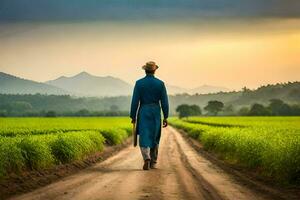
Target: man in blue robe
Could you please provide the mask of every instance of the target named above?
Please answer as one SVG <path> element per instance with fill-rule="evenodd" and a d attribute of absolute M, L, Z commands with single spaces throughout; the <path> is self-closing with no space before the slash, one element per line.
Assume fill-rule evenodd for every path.
<path fill-rule="evenodd" d="M 151 168 L 155 168 L 156 162 L 157 164 L 158 149 L 161 133 L 161 109 L 163 112 L 163 127 L 166 127 L 168 124 L 167 120 L 169 111 L 169 106 L 167 93 L 166 88 L 164 82 L 160 80 L 154 76 L 155 72 L 158 68 L 154 61 L 150 61 L 145 64 L 142 68 L 147 72 L 145 77 L 136 81 L 134 89 L 132 98 L 130 116 L 132 120 L 132 123 L 136 123 L 136 131 L 139 136 L 139 144 L 144 161 L 143 169 L 148 170 Z"/>

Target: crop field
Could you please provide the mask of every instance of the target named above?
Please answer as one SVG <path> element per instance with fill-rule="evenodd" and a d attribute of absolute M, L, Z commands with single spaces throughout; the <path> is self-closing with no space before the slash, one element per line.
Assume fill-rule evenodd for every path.
<path fill-rule="evenodd" d="M 170 124 L 177 128 L 182 129 L 187 132 L 189 136 L 199 140 L 203 145 L 206 150 L 213 152 L 228 162 L 253 170 L 259 174 L 281 183 L 300 183 L 300 117 L 189 117 L 191 118 L 180 120 L 174 118 L 170 120 Z"/>
<path fill-rule="evenodd" d="M 98 118 L 93 118 L 0 118 L 0 179 L 12 172 L 16 173 L 25 169 L 30 170 L 47 168 L 60 163 L 66 163 L 85 158 L 87 156 L 102 150 L 105 144 L 113 145 L 121 143 L 125 139 L 131 134 L 131 126 L 128 118 L 114 117 L 106 117 Z"/>

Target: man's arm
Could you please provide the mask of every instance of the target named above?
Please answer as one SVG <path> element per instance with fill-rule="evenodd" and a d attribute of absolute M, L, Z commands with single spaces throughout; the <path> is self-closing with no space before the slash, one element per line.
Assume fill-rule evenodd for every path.
<path fill-rule="evenodd" d="M 168 97 L 165 85 L 163 84 L 162 94 L 161 99 L 161 105 L 163 113 L 164 119 L 163 123 L 163 127 L 166 127 L 168 125 L 167 120 L 169 113 L 169 106 Z"/>
<path fill-rule="evenodd" d="M 140 97 L 139 92 L 137 86 L 137 84 L 135 84 L 133 94 L 131 103 L 130 118 L 132 119 L 132 123 L 135 123 L 137 110 L 139 105 Z"/>

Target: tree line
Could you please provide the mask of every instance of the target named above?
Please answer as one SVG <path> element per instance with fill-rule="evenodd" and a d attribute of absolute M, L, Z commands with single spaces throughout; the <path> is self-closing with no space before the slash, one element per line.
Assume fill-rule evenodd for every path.
<path fill-rule="evenodd" d="M 12 116 L 29 116 L 33 115 L 38 116 L 44 116 L 45 112 L 52 111 L 59 115 L 79 115 L 83 110 L 87 110 L 94 115 L 108 115 L 110 111 L 110 107 L 114 105 L 118 107 L 118 112 L 122 115 L 130 110 L 131 96 L 101 97 L 79 97 L 67 95 L 50 95 L 40 94 L 0 94 L 0 111 L 1 115 Z M 292 104 L 299 104 L 300 100 L 300 82 L 289 82 L 287 83 L 280 83 L 273 85 L 262 86 L 255 90 L 251 90 L 245 87 L 240 91 L 224 92 L 209 94 L 196 94 L 192 95 L 188 94 L 169 95 L 170 107 L 170 115 L 177 115 L 176 108 L 180 105 L 184 104 L 191 105 L 196 105 L 203 109 L 203 114 L 214 115 L 214 111 L 210 113 L 204 109 L 208 102 L 214 100 L 221 102 L 224 104 L 221 111 L 217 111 L 217 115 L 247 115 L 252 105 L 258 102 L 264 106 L 268 104 L 270 99 L 280 99 L 290 106 L 294 113 L 297 108 Z"/>
<path fill-rule="evenodd" d="M 199 115 L 199 110 L 202 115 L 222 115 L 229 116 L 240 115 L 244 116 L 281 115 L 299 115 L 300 89 L 300 82 L 287 83 L 263 86 L 255 90 L 251 90 L 245 87 L 241 91 L 235 92 L 222 92 L 211 94 L 199 94 L 191 95 L 187 94 L 173 95 L 169 95 L 170 107 L 170 115 L 177 115 L 176 108 L 182 105 L 196 105 L 188 109 L 183 107 L 184 113 L 192 113 L 192 115 Z M 49 116 L 53 115 L 58 116 L 127 116 L 130 108 L 131 96 L 103 97 L 104 98 L 90 97 L 78 97 L 67 95 L 46 95 L 38 94 L 0 94 L 0 116 Z"/>
<path fill-rule="evenodd" d="M 77 111 L 65 111 L 57 112 L 59 111 L 48 109 L 50 110 L 44 110 L 44 109 L 39 111 L 34 109 L 30 103 L 22 101 L 15 101 L 8 104 L 2 105 L 0 105 L 0 117 L 26 117 L 24 116 L 31 117 L 47 117 L 68 116 L 80 117 L 95 116 L 127 116 L 129 115 L 129 111 L 121 111 L 117 105 L 113 105 L 109 106 L 109 108 L 105 110 L 96 111 L 92 111 L 87 109 L 80 109 Z"/>
<path fill-rule="evenodd" d="M 219 115 L 230 116 L 300 116 L 300 105 L 296 104 L 290 105 L 279 99 L 271 99 L 268 105 L 264 105 L 259 103 L 255 103 L 248 107 L 244 106 L 236 110 L 232 104 L 225 106 L 223 102 L 215 100 L 209 101 L 208 102 L 204 109 L 207 112 L 203 114 L 203 112 L 199 105 L 195 105 L 181 104 L 175 109 L 178 114 L 179 118 L 191 116 L 197 116 L 202 115 L 215 116 Z"/>

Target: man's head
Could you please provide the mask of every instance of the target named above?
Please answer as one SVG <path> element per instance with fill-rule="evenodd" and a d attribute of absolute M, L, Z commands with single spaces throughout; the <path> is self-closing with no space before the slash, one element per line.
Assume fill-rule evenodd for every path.
<path fill-rule="evenodd" d="M 146 63 L 142 68 L 145 70 L 146 74 L 154 74 L 156 70 L 157 70 L 159 66 L 158 65 L 157 66 L 155 62 L 151 61 L 150 61 Z"/>

